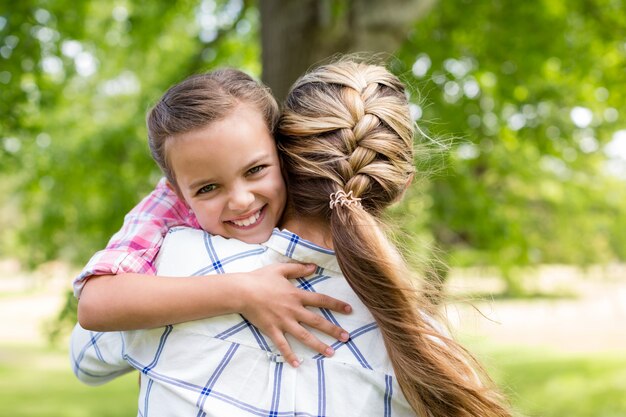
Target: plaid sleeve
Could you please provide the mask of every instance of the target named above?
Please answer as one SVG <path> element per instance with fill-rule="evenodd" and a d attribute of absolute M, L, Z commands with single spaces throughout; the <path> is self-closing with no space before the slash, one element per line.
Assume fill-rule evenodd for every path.
<path fill-rule="evenodd" d="M 153 264 L 167 231 L 174 226 L 187 226 L 195 228 L 200 228 L 194 214 L 189 209 L 166 184 L 164 177 L 157 185 L 155 189 L 126 215 L 121 229 L 113 235 L 105 249 L 94 254 L 87 264 L 73 282 L 74 294 L 79 297 L 85 282 L 91 275 L 103 275 L 127 273 L 136 273 L 155 274 L 156 270 Z"/>
<path fill-rule="evenodd" d="M 100 385 L 133 370 L 133 368 L 124 360 L 124 340 L 121 332 L 94 332 L 83 329 L 79 324 L 76 324 L 70 339 L 70 359 L 74 373 L 79 380 L 89 385 Z"/>

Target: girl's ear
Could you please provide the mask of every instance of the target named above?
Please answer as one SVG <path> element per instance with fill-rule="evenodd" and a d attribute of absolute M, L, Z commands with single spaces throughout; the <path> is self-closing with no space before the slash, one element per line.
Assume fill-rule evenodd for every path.
<path fill-rule="evenodd" d="M 168 180 L 166 178 L 166 185 L 169 189 L 178 194 L 177 188 Z"/>
<path fill-rule="evenodd" d="M 179 191 L 178 187 L 177 187 L 168 180 L 166 180 L 166 186 L 177 195 L 178 199 L 182 202 L 189 208 L 189 204 L 186 201 L 184 197 Z"/>

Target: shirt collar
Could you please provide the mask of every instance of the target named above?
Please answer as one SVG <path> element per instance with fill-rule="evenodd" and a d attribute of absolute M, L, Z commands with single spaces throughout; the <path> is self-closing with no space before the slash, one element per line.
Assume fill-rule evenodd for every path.
<path fill-rule="evenodd" d="M 273 250 L 298 262 L 315 264 L 323 268 L 335 271 L 340 273 L 341 271 L 335 255 L 334 251 L 322 247 L 304 239 L 286 229 L 282 230 L 275 228 L 269 240 L 263 245 Z"/>

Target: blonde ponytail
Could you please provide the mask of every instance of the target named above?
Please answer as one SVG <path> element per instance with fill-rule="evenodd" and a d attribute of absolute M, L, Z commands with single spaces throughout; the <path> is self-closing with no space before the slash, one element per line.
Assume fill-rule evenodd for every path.
<path fill-rule="evenodd" d="M 428 315 L 434 308 L 422 292 L 412 286 L 409 269 L 396 249 L 387 239 L 380 217 L 382 211 L 400 196 L 414 171 L 412 142 L 414 131 L 403 86 L 400 81 L 383 67 L 348 61 L 343 61 L 318 68 L 298 80 L 287 98 L 283 115 L 279 122 L 277 139 L 290 192 L 290 208 L 298 216 L 329 221 L 338 262 L 348 282 L 373 315 L 380 329 L 399 384 L 410 405 L 418 415 L 437 417 L 473 416 L 478 417 L 500 417 L 511 416 L 502 398 L 473 358 L 463 347 L 437 329 Z M 330 204 L 331 194 L 348 197 L 359 204 Z"/>

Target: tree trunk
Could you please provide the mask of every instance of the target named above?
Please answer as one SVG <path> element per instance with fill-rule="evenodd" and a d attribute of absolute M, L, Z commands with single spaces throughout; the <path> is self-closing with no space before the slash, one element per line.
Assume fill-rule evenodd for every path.
<path fill-rule="evenodd" d="M 384 1 L 366 0 L 260 0 L 263 81 L 271 88 L 278 100 L 284 99 L 292 83 L 311 66 L 333 55 L 357 52 L 392 53 L 398 48 L 415 22 L 427 14 L 436 0 L 390 0 Z"/>

